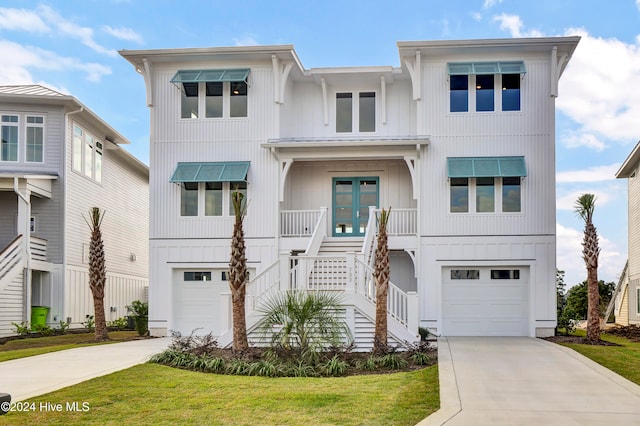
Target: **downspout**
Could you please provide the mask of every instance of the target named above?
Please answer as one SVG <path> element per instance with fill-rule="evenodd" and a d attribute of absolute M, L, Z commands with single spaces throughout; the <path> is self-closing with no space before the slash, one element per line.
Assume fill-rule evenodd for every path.
<path fill-rule="evenodd" d="M 24 194 L 22 192 L 19 188 L 19 178 L 14 176 L 14 182 L 13 187 L 15 194 L 26 204 L 25 214 L 25 218 L 23 218 L 23 223 L 18 225 L 18 231 L 23 230 L 22 234 L 24 241 L 24 253 L 26 257 L 26 261 L 23 270 L 24 301 L 25 315 L 26 313 L 24 320 L 29 321 L 31 314 L 31 259 L 30 236 L 30 217 L 31 213 L 30 200 L 30 191 L 26 190 Z M 18 212 L 20 212 L 20 200 L 18 200 Z M 18 213 L 18 218 L 21 216 Z"/>
<path fill-rule="evenodd" d="M 73 143 L 73 140 L 69 141 L 69 135 L 73 135 L 73 132 L 69 132 L 69 116 L 85 111 L 82 105 L 79 109 L 65 113 L 65 120 L 63 136 L 63 161 L 61 169 L 62 173 L 61 185 L 62 203 L 63 205 L 61 231 L 62 245 L 62 255 L 61 276 L 60 278 L 61 286 L 60 290 L 64 296 L 66 280 L 67 254 L 67 249 L 68 241 L 66 231 L 68 206 L 67 195 L 67 182 L 66 178 L 68 166 L 73 167 L 73 157 L 70 165 L 67 159 L 67 155 L 69 146 L 69 142 Z M 66 322 L 68 317 L 66 307 L 66 297 L 62 297 L 61 305 L 60 319 Z M 52 284 L 52 288 L 56 285 Z"/>

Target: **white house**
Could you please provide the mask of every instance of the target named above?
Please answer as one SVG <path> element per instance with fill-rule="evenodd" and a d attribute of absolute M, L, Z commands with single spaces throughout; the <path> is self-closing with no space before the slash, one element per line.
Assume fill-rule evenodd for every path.
<path fill-rule="evenodd" d="M 0 86 L 0 125 L 1 129 L 0 160 L 0 336 L 14 334 L 15 330 L 11 323 L 31 322 L 32 306 L 49 307 L 46 322 L 53 327 L 65 320 L 78 328 L 93 311 L 93 301 L 88 283 L 88 250 L 90 231 L 85 219 L 91 207 L 97 206 L 106 212 L 102 227 L 107 263 L 105 306 L 108 321 L 127 315 L 126 306 L 136 299 L 144 300 L 148 279 L 148 167 L 119 146 L 130 143 L 126 139 L 75 98 L 41 86 Z"/>
<path fill-rule="evenodd" d="M 628 262 L 620 277 L 615 304 L 615 315 L 616 323 L 624 325 L 635 324 L 640 324 L 640 183 L 636 177 L 640 163 L 640 141 L 624 162 L 616 174 L 616 178 L 626 178 L 628 182 Z"/>
<path fill-rule="evenodd" d="M 374 313 L 371 279 L 372 248 L 375 238 L 375 211 L 391 206 L 390 235 L 392 287 L 389 298 L 389 339 L 395 343 L 414 340 L 419 326 L 441 335 L 501 335 L 544 336 L 552 334 L 556 324 L 555 291 L 555 99 L 558 94 L 558 81 L 580 38 L 576 37 L 549 38 L 397 42 L 401 65 L 305 69 L 291 45 L 120 51 L 144 78 L 151 121 L 150 328 L 154 335 L 165 335 L 169 330 L 213 332 L 222 344 L 230 344 L 230 299 L 226 280 L 233 220 L 229 205 L 230 190 L 245 190 L 249 201 L 245 225 L 251 279 L 247 303 L 249 331 L 258 317 L 254 308 L 271 293 L 288 289 L 320 289 L 344 292 L 345 317 L 360 348 L 371 347 Z"/>

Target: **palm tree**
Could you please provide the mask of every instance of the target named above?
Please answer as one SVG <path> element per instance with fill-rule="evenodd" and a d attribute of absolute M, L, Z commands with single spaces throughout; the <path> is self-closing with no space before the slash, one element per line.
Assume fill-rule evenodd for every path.
<path fill-rule="evenodd" d="M 374 271 L 376 298 L 376 314 L 374 338 L 374 352 L 383 353 L 387 352 L 387 333 L 388 329 L 387 322 L 387 299 L 390 276 L 389 253 L 388 247 L 387 226 L 391 209 L 387 210 L 383 208 L 379 216 L 378 227 L 377 245 L 375 255 L 375 266 Z"/>
<path fill-rule="evenodd" d="M 597 271 L 598 267 L 598 258 L 600 251 L 596 227 L 592 223 L 596 197 L 592 194 L 582 194 L 575 203 L 575 211 L 585 222 L 583 245 L 583 257 L 587 271 L 588 299 L 587 322 L 587 340 L 595 342 L 600 340 L 599 292 Z"/>
<path fill-rule="evenodd" d="M 90 219 L 87 223 L 91 231 L 91 236 L 89 250 L 89 283 L 93 298 L 94 306 L 95 336 L 95 341 L 104 341 L 109 340 L 106 323 L 104 305 L 104 292 L 106 280 L 105 254 L 101 231 L 101 224 L 105 214 L 98 207 L 94 207 L 89 210 L 89 215 Z"/>
<path fill-rule="evenodd" d="M 263 315 L 257 327 L 265 341 L 270 338 L 272 346 L 290 350 L 299 350 L 303 357 L 308 357 L 329 347 L 343 345 L 350 334 L 349 330 L 338 311 L 344 309 L 340 295 L 320 292 L 307 292 L 291 290 L 284 293 L 277 293 L 263 303 L 258 309 Z"/>
<path fill-rule="evenodd" d="M 243 222 L 246 212 L 246 203 L 244 200 L 244 194 L 236 188 L 231 195 L 232 204 L 234 209 L 235 219 L 231 244 L 231 252 L 229 268 L 229 284 L 232 297 L 232 308 L 233 342 L 232 347 L 234 351 L 242 351 L 248 349 L 248 342 L 246 326 L 245 304 L 246 286 L 248 278 L 246 259 L 246 251 L 243 228 Z"/>

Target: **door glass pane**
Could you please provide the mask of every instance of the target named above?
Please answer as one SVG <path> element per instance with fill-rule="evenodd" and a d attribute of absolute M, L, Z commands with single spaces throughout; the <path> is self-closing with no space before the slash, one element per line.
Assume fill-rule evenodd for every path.
<path fill-rule="evenodd" d="M 351 206 L 352 202 L 352 194 L 336 194 L 336 206 Z"/>
<path fill-rule="evenodd" d="M 352 182 L 350 181 L 336 181 L 336 188 L 335 186 L 336 193 L 341 192 L 347 192 L 351 193 L 352 191 Z"/>

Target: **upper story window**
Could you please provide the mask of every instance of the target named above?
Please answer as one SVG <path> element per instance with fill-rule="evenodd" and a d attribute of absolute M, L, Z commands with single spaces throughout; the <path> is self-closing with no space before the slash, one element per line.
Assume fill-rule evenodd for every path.
<path fill-rule="evenodd" d="M 41 115 L 33 115 L 3 114 L 0 119 L 1 131 L 0 154 L 0 161 L 10 161 L 14 162 L 23 161 L 31 163 L 42 163 L 44 160 L 44 134 L 45 118 Z"/>
<path fill-rule="evenodd" d="M 103 150 L 103 143 L 75 123 L 73 127 L 72 167 L 74 171 L 84 174 L 87 177 L 100 183 L 102 180 L 102 172 L 103 166 L 102 162 Z"/>
<path fill-rule="evenodd" d="M 233 216 L 234 212 L 231 200 L 231 193 L 237 190 L 247 196 L 247 185 L 246 178 L 250 162 L 216 162 L 188 163 L 178 163 L 170 182 L 180 184 L 180 216 L 186 217 L 191 216 L 224 216 L 226 211 L 227 216 Z M 223 207 L 227 205 L 227 210 Z"/>
<path fill-rule="evenodd" d="M 248 82 L 249 69 L 221 69 L 219 70 L 194 70 L 190 71 L 184 70 L 178 71 L 170 81 L 181 90 L 180 117 L 184 119 L 239 117 L 248 117 Z"/>
<path fill-rule="evenodd" d="M 449 112 L 465 112 L 472 110 L 480 112 L 503 111 L 520 111 L 521 105 L 521 95 L 520 84 L 522 76 L 526 71 L 523 61 L 516 61 L 512 62 L 485 62 L 463 63 L 448 63 L 450 99 Z M 496 92 L 495 87 L 501 88 L 500 95 Z M 469 90 L 470 86 L 474 90 Z"/>
<path fill-rule="evenodd" d="M 353 103 L 354 93 L 347 92 L 336 93 L 336 132 L 341 133 L 361 132 L 359 133 L 375 132 L 376 122 L 376 105 L 375 92 L 357 92 L 357 102 Z M 358 123 L 357 129 L 354 129 L 354 122 Z"/>
<path fill-rule="evenodd" d="M 497 212 L 508 213 L 514 213 L 521 212 L 521 178 L 527 175 L 523 157 L 460 157 L 447 159 L 447 165 L 450 188 L 450 213 L 493 213 Z M 471 203 L 470 199 L 476 201 Z"/>

